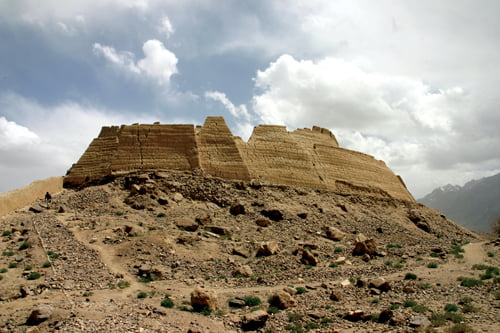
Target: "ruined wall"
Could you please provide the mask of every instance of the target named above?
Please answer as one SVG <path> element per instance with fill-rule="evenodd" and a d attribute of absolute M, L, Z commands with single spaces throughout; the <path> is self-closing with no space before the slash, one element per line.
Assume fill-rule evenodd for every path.
<path fill-rule="evenodd" d="M 259 179 L 274 183 L 328 189 L 348 193 L 361 191 L 378 196 L 385 196 L 414 201 L 401 179 L 397 176 L 381 161 L 362 153 L 340 148 L 334 135 L 328 130 L 316 127 L 288 132 L 284 126 L 263 125 L 255 127 L 252 135 L 247 143 L 233 136 L 222 117 L 208 117 L 204 125 L 196 128 L 192 125 L 135 125 L 116 127 L 104 127 L 98 138 L 94 139 L 85 153 L 69 172 L 65 179 L 65 184 L 77 185 L 87 181 L 99 180 L 106 176 L 128 171 L 165 169 L 190 170 L 200 168 L 207 174 L 223 178 L 244 180 Z"/>
<path fill-rule="evenodd" d="M 0 193 L 0 216 L 14 210 L 19 209 L 31 204 L 38 199 L 43 199 L 46 192 L 53 194 L 60 192 L 63 188 L 63 177 L 52 177 L 50 178 L 36 181 L 29 185 L 21 188 L 4 193 Z"/>

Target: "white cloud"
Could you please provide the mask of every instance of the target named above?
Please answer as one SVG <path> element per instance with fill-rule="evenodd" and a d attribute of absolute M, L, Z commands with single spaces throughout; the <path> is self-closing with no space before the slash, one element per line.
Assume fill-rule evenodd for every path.
<path fill-rule="evenodd" d="M 250 120 L 250 115 L 247 109 L 246 105 L 242 104 L 238 106 L 236 106 L 227 98 L 226 94 L 218 91 L 206 91 L 205 94 L 205 98 L 220 102 L 230 113 L 230 114 L 236 118 L 242 118 L 247 121 Z"/>
<path fill-rule="evenodd" d="M 31 145 L 39 143 L 40 140 L 38 136 L 27 128 L 19 125 L 14 122 L 8 120 L 4 117 L 0 117 L 0 150 L 9 147 L 13 147 L 25 145 Z"/>
<path fill-rule="evenodd" d="M 144 58 L 140 59 L 136 64 L 134 54 L 130 52 L 126 51 L 117 52 L 113 47 L 102 45 L 98 43 L 94 43 L 93 48 L 94 54 L 102 56 L 119 68 L 128 72 L 145 76 L 153 80 L 160 85 L 168 85 L 172 75 L 178 73 L 177 66 L 178 60 L 174 53 L 165 48 L 162 42 L 155 40 L 148 40 L 143 45 Z"/>
<path fill-rule="evenodd" d="M 385 161 L 399 174 L 412 176 L 405 179 L 410 189 L 419 196 L 432 189 L 428 182 L 423 182 L 417 171 L 424 177 L 430 177 L 435 170 L 455 168 L 441 182 L 454 182 L 450 175 L 457 175 L 460 171 L 470 174 L 474 162 L 477 168 L 475 174 L 484 173 L 500 163 L 499 149 L 500 139 L 497 135 L 482 132 L 472 136 L 466 125 L 479 116 L 475 112 L 470 94 L 462 87 L 453 87 L 440 90 L 433 90 L 422 82 L 413 78 L 368 72 L 350 62 L 330 57 L 315 62 L 307 60 L 299 61 L 288 55 L 283 55 L 262 71 L 258 71 L 255 80 L 256 94 L 253 98 L 253 110 L 264 123 L 283 124 L 293 128 L 316 125 L 332 129 L 342 146 L 367 153 Z"/>
<path fill-rule="evenodd" d="M 160 24 L 158 28 L 158 31 L 166 36 L 167 40 L 175 31 L 175 30 L 170 20 L 167 16 L 164 16 L 161 20 Z"/>
<path fill-rule="evenodd" d="M 145 57 L 138 62 L 137 67 L 141 69 L 145 74 L 154 79 L 161 84 L 168 84 L 172 75 L 178 73 L 177 66 L 176 67 L 178 60 L 174 53 L 173 53 L 164 47 L 163 43 L 157 40 L 149 40 L 143 44 L 143 50 Z"/>

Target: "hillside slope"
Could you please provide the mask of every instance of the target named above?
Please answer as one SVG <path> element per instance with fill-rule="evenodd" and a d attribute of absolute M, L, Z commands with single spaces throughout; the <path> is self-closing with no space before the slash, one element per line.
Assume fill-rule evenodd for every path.
<path fill-rule="evenodd" d="M 128 174 L 105 185 L 89 187 L 80 191 L 66 190 L 54 196 L 52 205 L 37 213 L 24 209 L 0 217 L 1 243 L 0 330 L 11 332 L 29 331 L 31 324 L 41 331 L 84 332 L 241 332 L 246 331 L 269 332 L 300 331 L 321 332 L 409 332 L 432 324 L 443 329 L 459 321 L 481 332 L 491 332 L 497 327 L 500 316 L 497 270 L 483 280 L 479 276 L 485 271 L 471 268 L 474 263 L 495 267 L 499 265 L 500 252 L 494 244 L 480 240 L 477 235 L 445 218 L 438 212 L 415 202 L 373 196 L 289 186 L 225 180 L 221 178 L 196 176 L 190 173 L 156 172 L 148 174 Z M 51 305 L 47 319 L 39 322 L 27 321 L 34 307 L 42 304 Z M 210 304 L 201 308 L 192 300 L 196 287 L 211 291 Z M 455 304 L 461 313 L 446 319 L 443 308 L 448 303 Z M 477 278 L 481 285 L 463 287 L 457 277 Z"/>
<path fill-rule="evenodd" d="M 500 173 L 493 176 L 471 181 L 462 186 L 458 186 L 448 185 L 437 189 L 417 201 L 442 212 L 455 222 L 472 230 L 486 232 L 491 232 L 493 223 L 500 218 Z"/>

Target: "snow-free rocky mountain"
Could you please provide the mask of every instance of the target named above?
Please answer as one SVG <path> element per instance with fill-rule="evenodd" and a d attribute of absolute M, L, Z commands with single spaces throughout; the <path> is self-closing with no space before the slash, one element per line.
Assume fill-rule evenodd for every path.
<path fill-rule="evenodd" d="M 420 199 L 418 201 L 428 206 L 436 209 L 444 213 L 450 219 L 472 230 L 476 231 L 491 232 L 494 224 L 500 217 L 500 173 L 493 176 L 471 181 L 462 186 L 448 184 L 448 185 L 435 189 L 431 193 Z"/>

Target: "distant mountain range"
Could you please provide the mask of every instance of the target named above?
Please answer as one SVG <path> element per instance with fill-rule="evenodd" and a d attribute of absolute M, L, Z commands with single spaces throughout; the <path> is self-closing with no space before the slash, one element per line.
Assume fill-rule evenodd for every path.
<path fill-rule="evenodd" d="M 454 185 L 449 184 L 434 190 L 429 194 L 417 201 L 442 212 L 450 219 L 471 230 L 475 231 L 492 232 L 492 223 L 500 218 L 500 173 L 493 176 L 471 181 L 462 186 Z"/>

